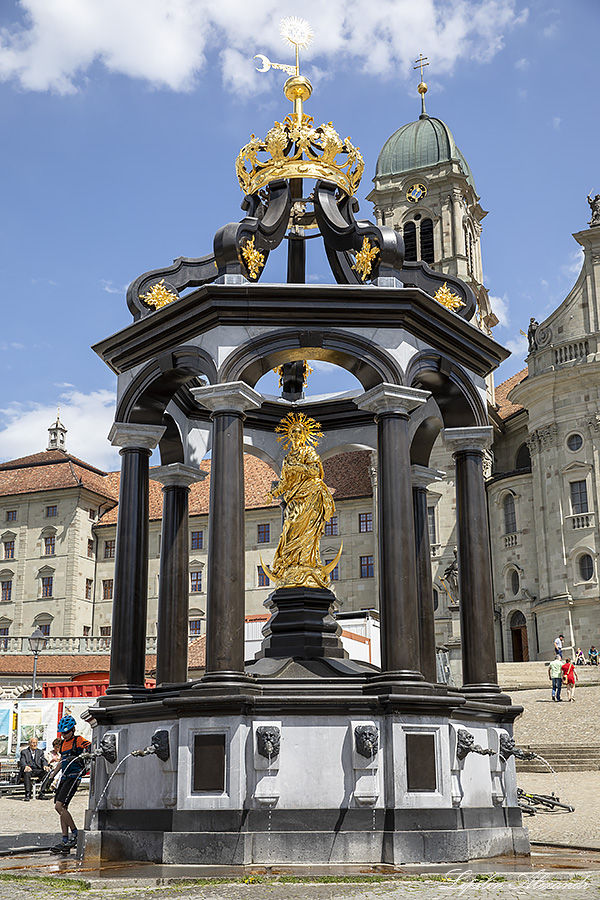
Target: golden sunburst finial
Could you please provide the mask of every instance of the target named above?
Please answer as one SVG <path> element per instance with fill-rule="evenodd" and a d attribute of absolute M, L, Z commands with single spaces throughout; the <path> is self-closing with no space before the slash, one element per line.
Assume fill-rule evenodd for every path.
<path fill-rule="evenodd" d="M 283 449 L 286 450 L 292 443 L 292 434 L 298 435 L 298 442 L 300 446 L 309 445 L 316 446 L 319 438 L 323 437 L 320 423 L 302 413 L 293 413 L 291 412 L 279 422 L 274 431 L 282 435 L 277 440 L 283 442 Z"/>
<path fill-rule="evenodd" d="M 445 281 L 443 285 L 434 295 L 434 299 L 442 305 L 451 310 L 456 311 L 466 305 L 458 296 L 449 289 Z"/>
<path fill-rule="evenodd" d="M 153 284 L 146 294 L 140 294 L 139 298 L 144 301 L 149 306 L 159 309 L 178 299 L 177 295 L 167 287 L 164 278 Z"/>

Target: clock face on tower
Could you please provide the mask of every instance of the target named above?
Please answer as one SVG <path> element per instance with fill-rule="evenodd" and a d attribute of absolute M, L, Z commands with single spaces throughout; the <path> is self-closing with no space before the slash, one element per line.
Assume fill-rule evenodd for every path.
<path fill-rule="evenodd" d="M 407 190 L 406 195 L 407 200 L 416 203 L 427 195 L 427 188 L 422 184 L 418 183 L 414 184 Z"/>

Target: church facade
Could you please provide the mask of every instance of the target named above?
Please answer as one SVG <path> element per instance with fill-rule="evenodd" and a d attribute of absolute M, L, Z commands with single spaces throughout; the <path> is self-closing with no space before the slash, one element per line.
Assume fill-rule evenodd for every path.
<path fill-rule="evenodd" d="M 528 367 L 495 389 L 490 377 L 487 382 L 490 420 L 494 428 L 494 442 L 486 461 L 498 660 L 549 659 L 555 635 L 564 633 L 567 646 L 589 647 L 600 642 L 600 589 L 598 577 L 598 473 L 600 438 L 598 337 L 600 333 L 600 226 L 595 224 L 573 235 L 585 254 L 581 273 L 568 297 L 543 323 L 530 323 Z M 71 636 L 110 638 L 119 474 L 104 473 L 67 454 L 65 427 L 56 419 L 46 451 L 0 465 L 0 650 L 8 648 L 7 638 L 27 636 L 37 626 L 51 637 Z M 407 261 L 422 261 L 437 271 L 463 279 L 472 289 L 477 302 L 477 324 L 488 335 L 497 322 L 482 280 L 481 224 L 485 216 L 470 168 L 446 123 L 427 115 L 424 104 L 419 119 L 400 128 L 386 141 L 377 163 L 371 199 L 379 224 L 390 225 L 403 234 Z M 377 604 L 376 513 L 373 500 L 374 464 L 367 450 L 326 459 L 326 481 L 334 490 L 337 513 L 322 541 L 323 561 L 334 560 L 343 539 L 345 550 L 332 578 L 343 612 L 375 608 Z M 437 643 L 459 656 L 460 641 L 455 489 L 453 457 L 437 441 L 429 465 L 438 473 L 428 485 L 428 512 Z M 246 613 L 259 614 L 271 589 L 261 563 L 271 562 L 282 519 L 279 505 L 264 501 L 276 473 L 260 460 L 246 456 Z M 191 487 L 189 543 L 189 615 L 191 635 L 204 629 L 209 477 Z M 156 634 L 162 496 L 159 483 L 151 485 L 148 634 Z"/>

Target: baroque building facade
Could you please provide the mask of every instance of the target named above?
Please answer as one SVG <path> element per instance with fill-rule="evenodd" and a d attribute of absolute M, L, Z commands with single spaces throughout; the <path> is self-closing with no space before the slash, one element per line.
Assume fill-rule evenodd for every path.
<path fill-rule="evenodd" d="M 548 659 L 556 633 L 564 633 L 568 645 L 587 648 L 600 640 L 599 535 L 598 531 L 600 430 L 598 341 L 600 333 L 600 226 L 596 224 L 573 235 L 584 251 L 581 274 L 564 302 L 541 324 L 531 322 L 528 367 L 495 388 L 488 378 L 489 412 L 495 438 L 486 460 L 498 660 Z M 110 637 L 119 482 L 119 473 L 104 473 L 67 453 L 65 428 L 58 419 L 50 428 L 47 451 L 0 464 L 0 650 L 9 646 L 7 638 L 26 636 L 37 626 L 50 636 Z M 481 233 L 485 215 L 469 165 L 445 122 L 427 115 L 424 105 L 419 119 L 396 130 L 382 147 L 370 195 L 379 223 L 395 227 L 404 236 L 408 261 L 425 261 L 432 269 L 460 277 L 471 286 L 478 304 L 478 326 L 488 334 L 497 322 L 482 280 Z M 371 452 L 362 450 L 325 459 L 326 482 L 334 491 L 337 513 L 321 543 L 323 561 L 334 560 L 343 539 L 344 550 L 332 583 L 343 613 L 377 607 L 376 513 L 373 496 L 374 467 Z M 427 502 L 437 643 L 458 660 L 460 641 L 454 462 L 440 440 L 433 446 Z M 259 614 L 271 589 L 261 564 L 271 563 L 281 526 L 281 508 L 265 499 L 276 473 L 265 463 L 246 454 L 246 613 Z M 204 629 L 210 465 L 207 461 L 205 480 L 191 485 L 189 539 L 189 619 L 191 636 Z M 161 485 L 151 481 L 147 635 L 156 635 L 162 503 Z"/>

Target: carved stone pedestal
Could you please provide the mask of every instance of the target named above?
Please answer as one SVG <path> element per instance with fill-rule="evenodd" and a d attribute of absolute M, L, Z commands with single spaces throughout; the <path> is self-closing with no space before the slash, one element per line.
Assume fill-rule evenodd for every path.
<path fill-rule="evenodd" d="M 340 637 L 342 629 L 333 617 L 336 601 L 335 595 L 329 590 L 303 587 L 279 588 L 271 594 L 265 604 L 271 612 L 271 618 L 263 629 L 264 639 L 261 650 L 255 658 L 277 658 L 298 657 L 306 659 L 326 657 L 330 658 L 347 659 L 349 654 L 343 648 Z"/>

